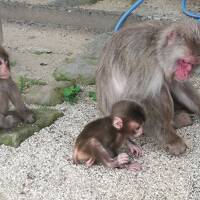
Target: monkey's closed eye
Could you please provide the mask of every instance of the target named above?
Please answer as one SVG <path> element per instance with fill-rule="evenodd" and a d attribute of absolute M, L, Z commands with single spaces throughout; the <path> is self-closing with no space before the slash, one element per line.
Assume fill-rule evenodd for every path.
<path fill-rule="evenodd" d="M 140 129 L 140 126 L 139 126 L 135 129 L 138 130 Z"/>

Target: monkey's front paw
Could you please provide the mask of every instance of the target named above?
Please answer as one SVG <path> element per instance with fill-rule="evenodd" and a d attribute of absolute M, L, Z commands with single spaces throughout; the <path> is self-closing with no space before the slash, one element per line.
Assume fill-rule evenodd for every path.
<path fill-rule="evenodd" d="M 184 153 L 186 150 L 187 146 L 181 138 L 179 138 L 179 139 L 172 143 L 168 144 L 167 143 L 166 149 L 170 154 L 177 155 Z"/>
<path fill-rule="evenodd" d="M 118 155 L 117 158 L 118 164 L 121 165 L 125 164 L 129 162 L 129 158 L 128 154 L 124 153 L 122 153 Z"/>
<path fill-rule="evenodd" d="M 141 164 L 137 163 L 139 162 L 133 161 L 135 162 L 131 162 L 131 163 L 126 165 L 126 168 L 131 171 L 138 171 L 142 170 L 142 168 Z"/>
<path fill-rule="evenodd" d="M 129 144 L 129 149 L 130 153 L 138 157 L 143 155 L 144 154 L 142 148 L 140 146 L 132 144 Z"/>

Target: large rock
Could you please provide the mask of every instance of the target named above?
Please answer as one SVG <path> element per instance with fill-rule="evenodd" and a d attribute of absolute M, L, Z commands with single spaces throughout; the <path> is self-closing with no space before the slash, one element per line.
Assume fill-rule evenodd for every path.
<path fill-rule="evenodd" d="M 54 76 L 57 81 L 62 80 L 67 80 L 72 81 L 74 80 L 79 83 L 84 84 L 94 84 L 95 82 L 95 74 L 99 57 L 103 47 L 105 43 L 110 36 L 112 34 L 108 33 L 103 33 L 105 34 L 97 35 L 94 41 L 93 41 L 85 46 L 85 50 L 83 54 L 76 56 L 77 57 L 67 59 L 63 62 L 60 65 L 54 72 Z"/>
<path fill-rule="evenodd" d="M 97 61 L 105 44 L 110 37 L 111 37 L 112 33 L 110 32 L 106 33 L 100 34 L 95 37 L 93 41 L 87 44 L 86 43 L 85 49 L 87 50 L 85 50 L 83 55 L 86 57 L 92 57 L 93 59 L 97 59 Z"/>
<path fill-rule="evenodd" d="M 94 78 L 97 64 L 97 60 L 95 58 L 91 57 L 87 57 L 80 55 L 79 56 L 66 62 L 64 62 L 55 70 L 53 76 L 54 74 L 55 79 L 58 81 L 68 80 L 69 81 L 87 85 L 90 84 L 94 84 Z"/>
<path fill-rule="evenodd" d="M 21 142 L 22 142 L 27 138 L 33 135 L 35 131 L 36 132 L 37 132 L 43 128 L 50 125 L 59 117 L 63 116 L 63 113 L 57 111 L 52 109 L 44 108 L 39 108 L 41 109 L 34 110 L 34 111 L 36 115 L 36 122 L 33 124 L 21 124 L 17 127 L 13 129 L 8 131 L 6 130 L 1 130 L 0 133 L 0 144 L 2 144 L 15 147 L 19 146 Z"/>
<path fill-rule="evenodd" d="M 25 102 L 28 104 L 34 104 L 50 106 L 55 106 L 55 105 L 63 103 L 64 99 L 64 97 L 63 92 L 65 87 L 68 87 L 72 84 L 68 82 L 52 82 L 52 83 L 48 85 L 38 86 L 40 85 L 33 86 L 27 90 L 25 94 L 24 95 Z"/>

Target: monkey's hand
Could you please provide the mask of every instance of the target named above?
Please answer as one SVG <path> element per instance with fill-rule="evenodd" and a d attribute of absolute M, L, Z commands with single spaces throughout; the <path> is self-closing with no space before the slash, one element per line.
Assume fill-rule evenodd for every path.
<path fill-rule="evenodd" d="M 144 152 L 143 152 L 142 148 L 132 141 L 127 141 L 127 145 L 129 149 L 130 153 L 138 157 L 143 156 Z"/>
<path fill-rule="evenodd" d="M 138 171 L 142 170 L 142 168 L 141 164 L 137 163 L 139 162 L 133 161 L 135 162 L 131 162 L 130 164 L 125 165 L 125 168 L 131 171 Z"/>
<path fill-rule="evenodd" d="M 128 154 L 124 153 L 120 153 L 119 155 L 118 153 L 117 160 L 118 164 L 121 165 L 125 164 L 129 162 L 129 158 Z"/>

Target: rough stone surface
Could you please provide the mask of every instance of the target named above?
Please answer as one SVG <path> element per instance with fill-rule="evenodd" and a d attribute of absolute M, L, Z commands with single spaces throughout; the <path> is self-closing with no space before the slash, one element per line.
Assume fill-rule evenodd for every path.
<path fill-rule="evenodd" d="M 68 80 L 71 80 L 76 79 L 79 83 L 88 84 L 92 84 L 94 83 L 95 75 L 96 70 L 99 56 L 104 45 L 107 40 L 111 35 L 111 33 L 104 33 L 94 37 L 93 41 L 85 45 L 84 49 L 85 49 L 83 53 L 81 55 L 77 55 L 76 57 L 68 59 L 64 59 L 66 60 L 60 64 L 59 64 L 58 68 L 54 71 L 54 76 L 58 81 L 63 75 L 63 79 L 64 77 Z"/>
<path fill-rule="evenodd" d="M 96 35 L 93 39 L 93 41 L 88 43 L 89 44 L 85 44 L 85 49 L 84 47 L 85 51 L 83 53 L 83 57 L 90 57 L 96 59 L 97 61 L 103 48 L 107 40 L 111 37 L 112 33 L 101 33 L 103 34 Z"/>
<path fill-rule="evenodd" d="M 54 78 L 55 76 L 56 80 L 59 80 L 59 76 L 60 77 L 64 76 L 66 80 L 76 80 L 80 83 L 87 84 L 94 83 L 95 74 L 97 61 L 96 58 L 90 57 L 86 57 L 78 55 L 75 59 L 73 59 L 68 63 L 65 62 L 54 71 Z"/>
<path fill-rule="evenodd" d="M 25 102 L 28 104 L 35 104 L 49 106 L 55 106 L 55 105 L 63 103 L 64 99 L 63 92 L 65 87 L 68 87 L 72 84 L 68 82 L 52 82 L 52 83 L 42 86 L 34 86 L 29 89 L 26 92 L 24 96 Z"/>
<path fill-rule="evenodd" d="M 0 130 L 0 144 L 8 145 L 11 146 L 15 147 L 19 146 L 21 142 L 22 142 L 26 139 L 32 135 L 36 132 L 40 131 L 43 128 L 50 125 L 59 117 L 63 116 L 63 114 L 62 113 L 55 110 L 44 108 L 39 108 L 41 109 L 34 110 L 36 116 L 36 120 L 35 123 L 31 124 L 22 124 L 18 125 L 18 127 L 12 129 L 8 131 L 9 130 Z"/>

